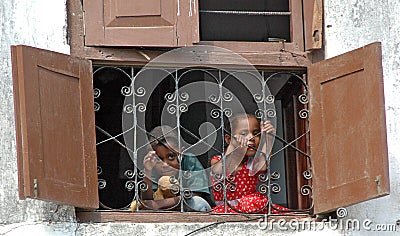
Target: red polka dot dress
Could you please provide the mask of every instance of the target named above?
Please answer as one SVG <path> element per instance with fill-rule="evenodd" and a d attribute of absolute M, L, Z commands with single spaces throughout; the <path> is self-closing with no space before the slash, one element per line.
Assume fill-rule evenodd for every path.
<path fill-rule="evenodd" d="M 256 191 L 259 175 L 264 173 L 259 172 L 254 175 L 250 175 L 249 170 L 247 167 L 247 160 L 240 170 L 233 175 L 227 175 L 226 186 L 227 190 L 226 191 L 228 203 L 227 210 L 228 213 L 235 213 L 239 212 L 244 213 L 261 213 L 263 214 L 268 213 L 268 198 L 264 195 Z M 212 176 L 213 194 L 216 205 L 211 211 L 215 213 L 225 213 L 225 209 L 223 201 L 224 196 L 223 189 L 218 183 L 220 182 Z M 282 213 L 281 211 L 289 210 L 289 209 L 273 203 L 271 210 L 272 213 Z M 221 156 L 214 156 L 211 160 L 221 160 Z"/>

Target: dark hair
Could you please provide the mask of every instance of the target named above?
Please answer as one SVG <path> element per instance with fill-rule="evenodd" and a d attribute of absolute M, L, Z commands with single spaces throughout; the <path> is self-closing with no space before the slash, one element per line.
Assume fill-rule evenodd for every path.
<path fill-rule="evenodd" d="M 255 118 L 259 123 L 260 121 L 261 120 L 254 115 L 255 114 L 247 113 L 238 113 L 234 115 L 231 118 L 225 122 L 224 134 L 231 135 L 232 131 L 232 127 L 233 129 L 237 124 L 237 122 L 241 119 L 245 118 L 247 119 L 251 117 Z"/>
<path fill-rule="evenodd" d="M 169 148 L 171 146 L 170 144 L 178 145 L 178 136 L 175 130 L 171 127 L 166 125 L 161 125 L 163 126 L 158 126 L 153 129 L 152 129 L 150 133 L 148 133 L 148 137 L 150 144 L 153 148 L 156 146 L 165 146 Z"/>

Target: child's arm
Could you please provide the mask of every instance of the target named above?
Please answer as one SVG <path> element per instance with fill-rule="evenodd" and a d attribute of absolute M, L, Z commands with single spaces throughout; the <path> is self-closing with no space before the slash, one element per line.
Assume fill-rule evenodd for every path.
<path fill-rule="evenodd" d="M 172 208 L 173 209 L 177 207 L 180 207 L 180 204 L 179 204 L 181 196 L 177 196 L 173 197 L 159 200 L 144 200 L 140 207 L 140 209 L 160 210 L 161 209 L 168 209 Z M 204 193 L 196 192 L 192 192 L 192 196 L 199 196 L 203 198 L 205 197 L 205 194 Z"/>
<path fill-rule="evenodd" d="M 155 209 L 153 210 L 165 209 L 170 208 L 176 206 L 179 202 L 180 199 L 179 196 L 160 200 L 154 200 L 153 196 L 154 196 L 153 184 L 152 177 L 152 170 L 159 160 L 160 161 L 157 156 L 155 151 L 149 151 L 146 155 L 143 162 L 145 174 L 145 178 L 144 179 L 148 187 L 148 189 L 142 193 L 141 199 L 143 200 L 141 205 L 140 203 L 139 208 L 140 209 Z"/>
<path fill-rule="evenodd" d="M 230 173 L 234 172 L 241 163 L 245 155 L 246 151 L 246 146 L 242 143 L 247 143 L 245 142 L 239 142 L 235 140 L 238 139 L 234 136 L 230 143 L 225 151 L 226 155 L 225 154 L 226 159 L 225 160 L 226 170 Z M 223 172 L 223 167 L 222 160 L 215 159 L 211 159 L 210 164 L 211 164 L 212 172 L 215 174 L 222 174 Z M 238 144 L 237 146 L 236 146 L 232 143 L 234 142 Z"/>
<path fill-rule="evenodd" d="M 154 192 L 152 186 L 153 186 L 152 179 L 152 171 L 158 160 L 158 158 L 155 151 L 149 151 L 145 157 L 143 163 L 144 167 L 145 177 L 144 179 L 148 187 L 148 189 L 142 193 L 142 199 L 144 200 L 153 199 L 153 196 Z"/>
<path fill-rule="evenodd" d="M 257 171 L 255 172 L 261 171 L 265 171 L 267 168 L 267 163 L 266 159 L 267 155 L 269 155 L 272 149 L 272 145 L 273 137 L 274 136 L 270 135 L 275 133 L 275 129 L 271 123 L 272 122 L 268 120 L 260 123 L 261 135 L 265 137 L 261 138 L 260 137 L 260 142 L 264 141 L 258 145 L 261 145 L 261 152 L 259 152 L 259 155 L 255 157 L 255 161 L 253 165 L 253 170 Z"/>
<path fill-rule="evenodd" d="M 142 206 L 141 204 L 140 209 L 148 209 L 155 210 L 173 208 L 171 207 L 177 206 L 180 200 L 180 196 L 175 196 L 177 197 L 173 197 L 160 200 L 144 200 Z"/>

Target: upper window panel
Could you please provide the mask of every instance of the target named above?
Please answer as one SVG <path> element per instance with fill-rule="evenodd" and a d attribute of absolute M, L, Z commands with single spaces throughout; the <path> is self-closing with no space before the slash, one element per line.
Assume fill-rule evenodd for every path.
<path fill-rule="evenodd" d="M 289 0 L 278 1 L 258 0 L 223 0 L 219 1 L 209 0 L 201 0 L 199 5 L 200 11 L 200 39 L 204 41 L 250 41 L 259 42 L 282 41 L 290 42 L 292 39 L 290 34 L 291 24 L 290 26 L 291 14 L 289 4 Z"/>
<path fill-rule="evenodd" d="M 181 46 L 190 45 L 198 41 L 198 20 L 196 5 L 192 0 L 188 1 L 162 0 L 144 0 L 128 1 L 116 0 L 94 1 L 84 0 L 83 5 L 85 16 L 85 46 L 156 46 L 160 47 L 169 46 Z"/>
<path fill-rule="evenodd" d="M 130 47 L 134 46 L 149 47 L 172 47 L 193 45 L 202 41 L 218 41 L 257 42 L 280 42 L 293 43 L 299 50 L 304 48 L 305 37 L 313 40 L 313 35 L 317 35 L 313 30 L 318 24 L 313 23 L 314 19 L 320 19 L 320 17 L 314 17 L 314 13 L 322 13 L 314 10 L 314 1 L 294 1 L 290 0 L 274 1 L 264 0 L 260 1 L 228 0 L 215 1 L 207 0 L 191 0 L 187 1 L 173 0 L 155 0 L 147 1 L 143 0 L 129 1 L 115 0 L 93 1 L 85 0 L 83 2 L 85 33 L 84 46 L 106 46 L 117 47 L 121 46 Z M 303 21 L 308 22 L 309 20 L 313 22 L 305 24 L 307 32 L 303 32 Z M 322 37 L 316 37 L 317 41 Z"/>

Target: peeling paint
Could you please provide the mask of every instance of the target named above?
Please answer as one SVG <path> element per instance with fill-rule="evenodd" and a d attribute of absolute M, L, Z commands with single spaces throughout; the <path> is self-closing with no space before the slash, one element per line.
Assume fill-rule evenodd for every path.
<path fill-rule="evenodd" d="M 349 218 L 362 219 L 370 218 L 376 223 L 395 223 L 400 217 L 400 170 L 400 135 L 400 108 L 399 104 L 400 98 L 399 88 L 400 84 L 400 16 L 398 12 L 400 9 L 400 2 L 392 0 L 375 1 L 353 0 L 324 0 L 325 20 L 325 52 L 327 57 L 331 57 L 354 49 L 365 45 L 374 41 L 378 41 L 382 42 L 383 57 L 383 65 L 386 111 L 387 135 L 388 144 L 391 191 L 390 196 L 380 198 L 363 203 L 348 207 Z M 366 231 L 361 234 L 365 235 Z"/>

